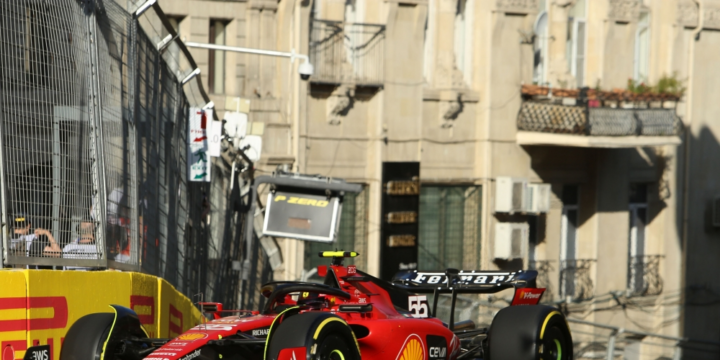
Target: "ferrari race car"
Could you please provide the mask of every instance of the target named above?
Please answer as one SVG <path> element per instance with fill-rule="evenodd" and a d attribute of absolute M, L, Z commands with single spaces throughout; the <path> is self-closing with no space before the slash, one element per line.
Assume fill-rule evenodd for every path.
<path fill-rule="evenodd" d="M 499 272 L 447 270 L 443 272 L 401 272 L 390 283 L 343 264 L 343 258 L 357 256 L 355 252 L 324 252 L 319 255 L 333 259 L 329 266 L 320 266 L 317 273 L 325 279 L 323 284 L 303 282 L 274 282 L 264 285 L 261 291 L 266 300 L 263 309 L 222 317 L 222 304 L 204 302 L 199 304 L 213 319 L 194 327 L 176 338 L 164 339 L 148 338 L 134 311 L 120 306 L 112 305 L 114 313 L 97 313 L 84 316 L 72 325 L 65 338 L 59 360 L 286 360 L 353 360 L 368 359 L 423 360 L 449 359 L 531 360 L 542 359 L 567 360 L 573 357 L 572 338 L 564 316 L 554 307 L 537 305 L 544 290 L 535 287 L 536 271 Z M 457 293 L 492 293 L 514 287 L 515 293 L 511 306 L 498 311 L 489 328 L 478 328 L 470 321 L 455 323 L 451 314 L 448 324 L 435 317 L 440 294 L 451 294 L 453 315 Z M 428 294 L 432 294 L 432 306 L 427 302 Z"/>

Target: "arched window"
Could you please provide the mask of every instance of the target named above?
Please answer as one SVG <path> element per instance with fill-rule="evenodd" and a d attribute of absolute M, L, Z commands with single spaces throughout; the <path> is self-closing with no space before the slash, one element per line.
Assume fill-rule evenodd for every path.
<path fill-rule="evenodd" d="M 539 14 L 534 26 L 535 38 L 534 42 L 533 81 L 535 84 L 542 85 L 547 82 L 548 48 L 548 16 L 546 11 L 544 11 Z"/>
<path fill-rule="evenodd" d="M 474 6 L 474 1 L 462 0 L 458 0 L 454 25 L 454 48 L 456 67 L 463 73 L 465 83 L 470 85 L 472 77 L 472 37 Z"/>
<path fill-rule="evenodd" d="M 635 44 L 634 79 L 639 82 L 648 81 L 649 59 L 650 31 L 649 13 L 643 12 L 640 16 L 636 33 Z"/>

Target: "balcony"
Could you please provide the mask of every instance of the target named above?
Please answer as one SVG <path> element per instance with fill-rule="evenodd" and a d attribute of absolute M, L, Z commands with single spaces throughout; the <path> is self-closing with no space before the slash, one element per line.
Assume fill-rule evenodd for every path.
<path fill-rule="evenodd" d="M 589 299 L 593 297 L 593 284 L 590 271 L 594 259 L 578 259 L 574 260 L 565 260 L 561 261 L 560 278 L 560 297 L 575 301 L 584 300 Z"/>
<path fill-rule="evenodd" d="M 663 281 L 660 275 L 659 266 L 662 255 L 647 255 L 643 256 L 635 256 L 629 258 L 628 271 L 628 296 L 648 296 L 659 295 L 663 289 Z"/>
<path fill-rule="evenodd" d="M 536 286 L 539 288 L 544 288 L 546 289 L 541 300 L 543 302 L 550 302 L 554 300 L 555 295 L 552 288 L 550 278 L 550 272 L 555 269 L 552 264 L 555 261 L 551 260 L 538 260 L 529 262 L 529 269 L 538 271 L 538 275 L 536 279 Z"/>
<path fill-rule="evenodd" d="M 679 145 L 683 124 L 676 114 L 674 106 L 679 99 L 670 95 L 658 94 L 637 95 L 620 92 L 606 92 L 590 90 L 583 91 L 545 88 L 534 86 L 523 86 L 523 101 L 517 120 L 517 142 L 521 145 L 549 145 L 583 147 L 618 148 L 631 148 L 641 146 Z"/>
<path fill-rule="evenodd" d="M 384 79 L 384 61 L 385 25 L 349 23 L 323 20 L 314 20 L 312 24 L 309 55 L 310 61 L 315 67 L 315 72 L 310 81 L 316 83 L 343 84 L 354 84 L 362 86 L 382 86 Z"/>

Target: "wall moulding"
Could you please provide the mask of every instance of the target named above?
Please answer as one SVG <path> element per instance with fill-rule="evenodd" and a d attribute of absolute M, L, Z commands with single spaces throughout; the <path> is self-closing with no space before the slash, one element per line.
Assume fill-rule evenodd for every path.
<path fill-rule="evenodd" d="M 467 89 L 460 89 L 444 90 L 428 88 L 424 88 L 423 91 L 423 100 L 428 101 L 453 101 L 459 97 L 457 96 L 461 96 L 463 102 L 467 102 L 474 103 L 480 101 L 480 96 L 478 92 L 473 90 Z"/>
<path fill-rule="evenodd" d="M 539 8 L 539 0 L 495 0 L 495 6 L 494 11 L 499 12 L 526 14 L 531 13 L 538 12 Z"/>
<path fill-rule="evenodd" d="M 678 2 L 677 13 L 677 23 L 682 26 L 693 28 L 697 26 L 699 17 L 698 12 L 698 5 L 692 0 L 681 0 Z M 716 0 L 715 1 L 705 0 L 703 13 L 704 21 L 703 28 L 710 29 L 720 30 L 720 1 Z"/>
<path fill-rule="evenodd" d="M 629 22 L 638 19 L 640 11 L 641 5 L 641 0 L 610 0 L 609 2 L 608 19 L 618 21 Z"/>
<path fill-rule="evenodd" d="M 428 0 L 385 0 L 386 3 L 397 3 L 401 5 L 428 5 Z"/>
<path fill-rule="evenodd" d="M 249 6 L 251 9 L 258 10 L 277 10 L 278 8 L 278 1 L 272 0 L 249 0 Z"/>

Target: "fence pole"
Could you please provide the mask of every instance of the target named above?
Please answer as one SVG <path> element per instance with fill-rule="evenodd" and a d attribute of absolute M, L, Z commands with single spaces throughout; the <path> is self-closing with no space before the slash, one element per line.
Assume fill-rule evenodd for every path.
<path fill-rule="evenodd" d="M 619 332 L 618 330 L 613 330 L 609 338 L 608 344 L 607 347 L 607 353 L 606 360 L 613 360 L 614 358 L 614 351 L 617 335 L 619 335 L 622 330 L 622 328 Z"/>
<path fill-rule="evenodd" d="M 3 112 L 0 110 L 0 225 L 0 268 L 4 268 L 7 257 L 7 252 L 4 245 L 9 242 L 10 237 L 9 234 L 9 227 L 8 206 L 7 207 L 8 200 L 6 192 L 6 183 L 7 179 L 5 171 L 6 164 L 4 154 L 4 134 L 3 128 L 4 124 Z"/>
<path fill-rule="evenodd" d="M 680 342 L 679 341 L 676 345 L 675 351 L 673 356 L 673 360 L 681 360 L 682 356 L 682 347 Z"/>
<path fill-rule="evenodd" d="M 96 243 L 101 244 L 104 248 L 102 252 L 105 262 L 107 268 L 108 250 L 106 226 L 106 198 L 104 168 L 104 156 L 102 148 L 102 123 L 101 108 L 99 92 L 100 87 L 97 46 L 96 16 L 95 18 L 96 4 L 93 0 L 85 3 L 87 13 L 90 13 L 86 18 L 88 38 L 89 40 L 87 46 L 90 61 L 89 88 L 90 140 L 90 147 L 92 164 L 93 192 L 93 198 L 95 217 L 99 224 L 96 236 Z"/>

